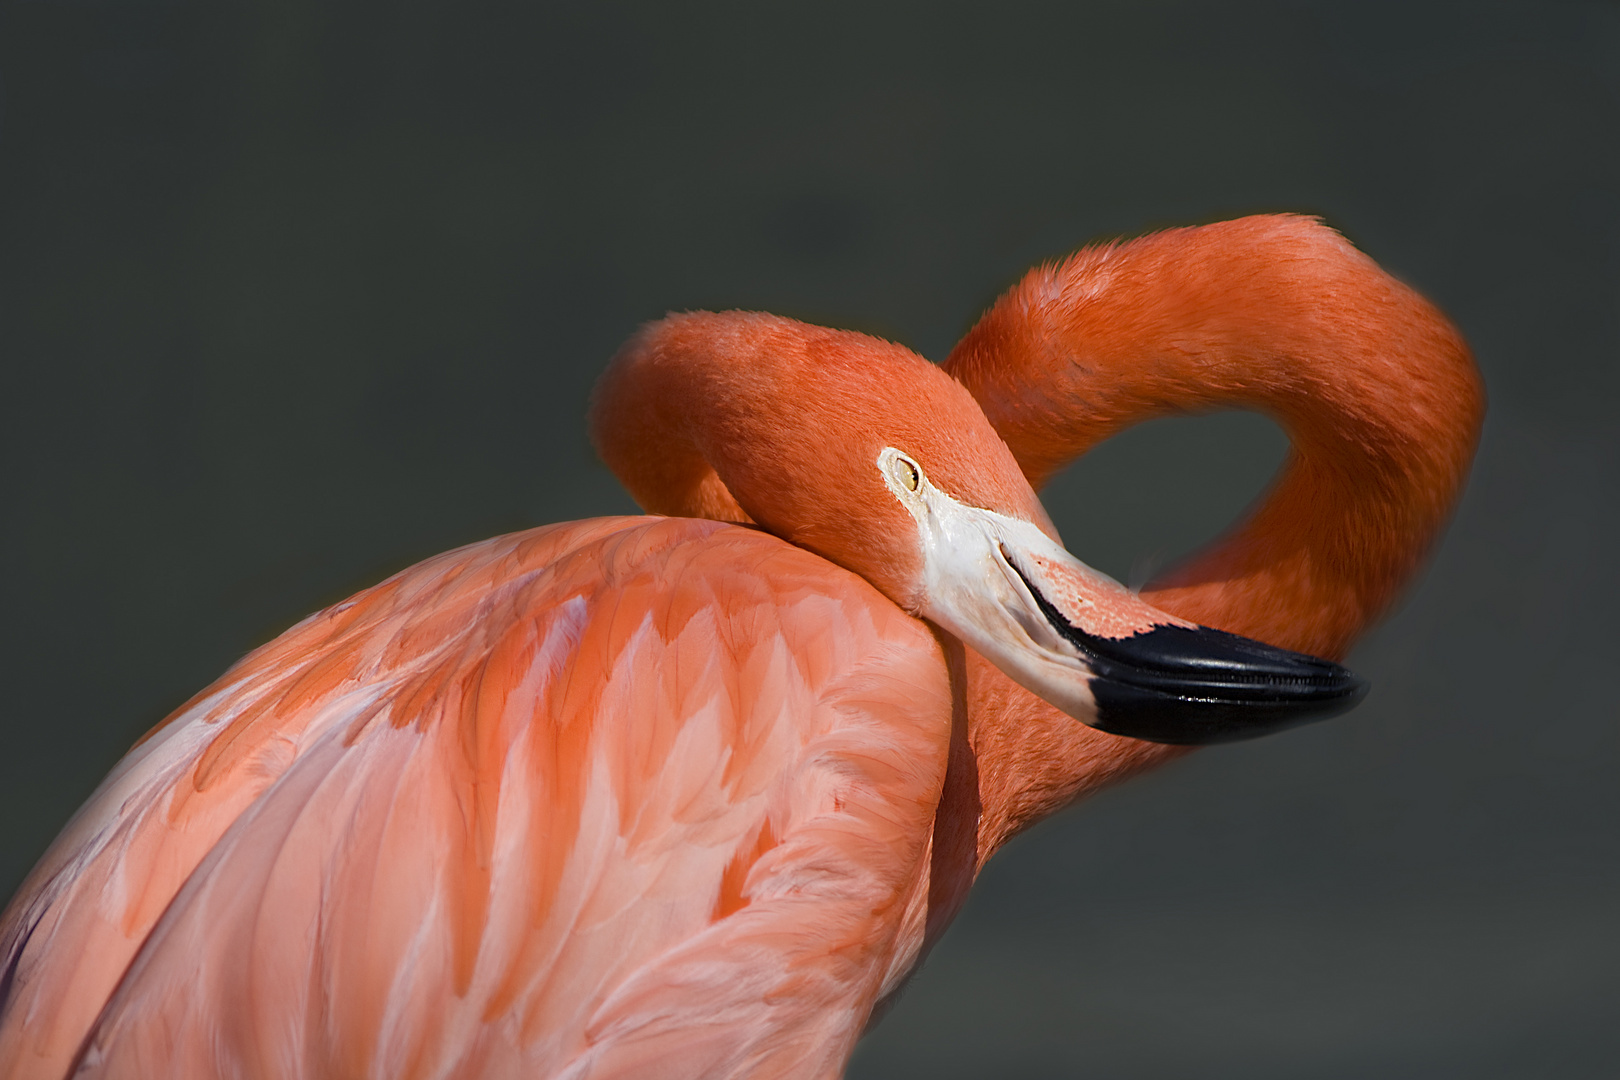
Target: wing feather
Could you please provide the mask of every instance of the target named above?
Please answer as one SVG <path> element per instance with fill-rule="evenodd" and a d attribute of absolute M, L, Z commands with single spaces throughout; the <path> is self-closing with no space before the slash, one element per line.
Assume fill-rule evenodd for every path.
<path fill-rule="evenodd" d="M 943 775 L 951 712 L 942 657 L 930 634 L 857 578 L 755 530 L 694 520 L 604 519 L 507 536 L 433 559 L 308 620 L 256 652 L 135 747 L 65 832 L 0 920 L 0 1077 L 122 1076 L 451 1077 L 519 1072 L 575 1076 L 815 1076 L 837 1071 L 879 991 L 915 956 L 930 823 Z"/>

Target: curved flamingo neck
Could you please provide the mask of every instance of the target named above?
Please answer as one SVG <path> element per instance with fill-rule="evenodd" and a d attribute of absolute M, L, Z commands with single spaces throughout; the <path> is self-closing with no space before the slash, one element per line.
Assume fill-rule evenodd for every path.
<path fill-rule="evenodd" d="M 720 479 L 699 434 L 704 417 L 702 384 L 726 376 L 725 365 L 738 349 L 731 340 L 739 328 L 722 324 L 709 327 L 709 348 L 679 350 L 670 358 L 665 337 L 679 336 L 680 324 L 674 323 L 675 334 L 651 332 L 670 324 L 652 324 L 625 345 L 594 389 L 589 417 L 592 440 L 599 454 L 642 509 L 649 513 L 751 524 L 752 520 Z M 755 347 L 775 329 L 768 323 L 753 328 L 747 347 Z"/>
<path fill-rule="evenodd" d="M 1316 655 L 1340 658 L 1416 568 L 1450 512 L 1471 461 L 1484 409 L 1483 388 L 1461 336 L 1433 306 L 1386 274 L 1333 231 L 1307 218 L 1274 215 L 1177 230 L 1083 251 L 1059 265 L 1038 268 L 998 301 L 952 352 L 944 367 L 972 392 L 1036 488 L 1091 447 L 1142 419 L 1169 414 L 1244 407 L 1272 415 L 1293 439 L 1292 456 L 1259 509 L 1221 540 L 1143 593 L 1151 603 L 1186 618 Z M 975 805 L 941 811 L 978 814 L 977 867 L 1021 829 L 1100 787 L 1180 754 L 1183 750 L 1118 738 L 1080 726 L 969 652 L 967 663 L 969 738 L 979 771 Z"/>
<path fill-rule="evenodd" d="M 1101 441 L 1145 417 L 1228 408 L 1255 409 L 1276 419 L 1293 440 L 1291 457 L 1260 508 L 1225 538 L 1145 591 L 1150 602 L 1190 619 L 1316 655 L 1340 658 L 1361 630 L 1380 615 L 1421 560 L 1446 519 L 1465 479 L 1482 420 L 1485 395 L 1468 349 L 1456 330 L 1431 304 L 1389 276 L 1335 232 L 1307 217 L 1265 216 L 1167 232 L 1081 252 L 1060 265 L 1037 268 L 995 305 L 957 346 L 945 365 L 973 394 L 1037 488 L 1061 467 Z"/>
<path fill-rule="evenodd" d="M 1307 218 L 1250 218 L 1086 250 L 1060 265 L 1039 268 L 997 302 L 955 349 L 944 367 L 960 386 L 899 346 L 761 315 L 681 315 L 654 325 L 627 346 L 599 386 L 592 419 L 597 448 L 643 507 L 658 513 L 749 521 L 846 565 L 903 603 L 907 567 L 862 564 L 859 553 L 886 525 L 871 515 L 890 501 L 865 497 L 854 462 L 869 466 L 876 437 L 934 447 L 977 505 L 1020 504 L 1024 496 L 997 480 L 1007 449 L 1036 486 L 1090 447 L 1148 416 L 1236 407 L 1258 410 L 1276 418 L 1294 440 L 1292 456 L 1262 506 L 1228 536 L 1145 593 L 1153 604 L 1199 622 L 1317 655 L 1339 657 L 1414 571 L 1449 513 L 1464 480 L 1483 415 L 1484 393 L 1466 346 L 1442 315 L 1327 228 Z M 953 752 L 936 823 L 929 937 L 942 930 L 986 859 L 1015 833 L 1093 790 L 1184 752 L 1088 729 L 1015 684 L 971 649 L 948 648 L 948 662 L 963 686 L 966 748 Z M 781 401 L 814 416 L 782 424 Z M 855 435 L 853 452 L 826 432 Z M 978 432 L 986 419 L 1007 444 Z M 976 479 L 973 462 L 997 463 Z"/>

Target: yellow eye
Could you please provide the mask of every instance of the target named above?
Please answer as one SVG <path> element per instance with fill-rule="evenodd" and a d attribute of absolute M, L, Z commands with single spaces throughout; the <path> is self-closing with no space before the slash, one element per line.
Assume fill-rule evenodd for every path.
<path fill-rule="evenodd" d="M 916 492 L 920 485 L 920 475 L 916 466 L 911 462 L 901 457 L 897 462 L 899 469 L 901 481 L 909 491 Z"/>

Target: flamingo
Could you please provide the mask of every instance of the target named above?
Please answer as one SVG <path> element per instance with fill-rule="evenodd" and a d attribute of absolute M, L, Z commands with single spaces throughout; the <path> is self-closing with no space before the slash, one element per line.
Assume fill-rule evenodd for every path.
<path fill-rule="evenodd" d="M 995 304 L 939 368 L 897 344 L 753 313 L 673 315 L 642 330 L 614 359 L 598 388 L 591 419 L 598 450 L 650 516 L 576 521 L 495 538 L 430 559 L 303 621 L 244 659 L 139 741 L 61 834 L 0 919 L 0 1077 L 823 1077 L 839 1075 L 860 1034 L 947 926 L 984 861 L 1011 836 L 1080 796 L 1199 744 L 1253 736 L 1349 708 L 1365 687 L 1336 661 L 1420 563 L 1463 485 L 1483 412 L 1482 390 L 1464 341 L 1438 311 L 1314 219 L 1270 215 L 1158 234 L 1037 268 Z M 1146 415 L 1230 405 L 1276 416 L 1294 440 L 1291 459 L 1258 512 L 1211 549 L 1139 596 L 1087 567 L 1063 548 L 1034 488 L 1089 446 Z"/>

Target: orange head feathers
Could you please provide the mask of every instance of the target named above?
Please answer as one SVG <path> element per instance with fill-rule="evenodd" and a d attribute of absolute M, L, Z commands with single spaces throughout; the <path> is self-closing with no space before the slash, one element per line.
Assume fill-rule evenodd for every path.
<path fill-rule="evenodd" d="M 1011 453 L 969 393 L 940 369 L 902 346 L 852 332 L 814 327 L 765 313 L 677 314 L 645 328 L 622 349 L 598 385 L 590 421 L 598 451 L 646 511 L 656 513 L 750 521 L 858 573 L 909 611 L 921 610 L 922 568 L 912 519 L 886 489 L 876 464 L 884 447 L 896 447 L 920 461 L 935 484 L 969 505 L 991 508 L 1033 523 L 1049 535 L 1056 533 Z"/>

